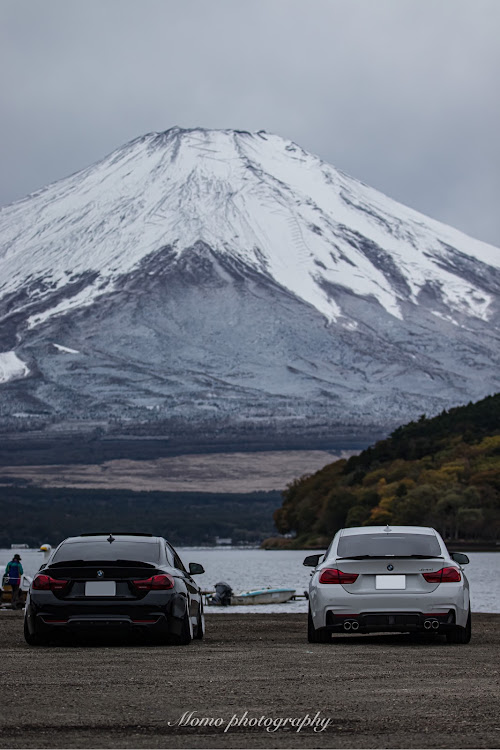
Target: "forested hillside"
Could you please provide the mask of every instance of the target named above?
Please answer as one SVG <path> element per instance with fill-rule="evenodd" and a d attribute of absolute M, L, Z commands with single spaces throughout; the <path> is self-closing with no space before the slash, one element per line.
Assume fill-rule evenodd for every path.
<path fill-rule="evenodd" d="M 283 506 L 274 513 L 276 526 L 282 534 L 294 534 L 289 546 L 324 546 L 338 529 L 346 526 L 392 524 L 428 525 L 438 529 L 447 540 L 500 540 L 500 393 L 475 403 L 445 411 L 435 418 L 427 419 L 424 414 L 419 420 L 398 428 L 389 437 L 348 460 L 339 460 L 310 476 L 302 477 L 291 484 L 284 493 Z"/>
<path fill-rule="evenodd" d="M 0 513 L 3 521 L 0 530 L 0 547 L 10 547 L 11 543 L 26 543 L 33 547 L 48 542 L 54 546 L 68 536 L 93 531 L 138 531 L 166 536 L 174 545 L 213 545 L 217 536 L 231 538 L 234 543 L 255 543 L 273 532 L 272 514 L 279 503 L 279 493 L 275 491 L 233 494 L 184 492 L 136 492 L 125 490 L 105 490 L 3 486 L 0 490 Z"/>

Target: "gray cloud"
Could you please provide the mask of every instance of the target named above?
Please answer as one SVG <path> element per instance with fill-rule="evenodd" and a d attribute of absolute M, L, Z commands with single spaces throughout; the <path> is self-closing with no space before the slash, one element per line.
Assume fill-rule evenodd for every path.
<path fill-rule="evenodd" d="M 500 5 L 497 0 L 206 0 L 59 0 L 4 2 L 0 7 L 0 79 L 2 110 L 0 204 L 5 204 L 83 167 L 139 134 L 176 125 L 269 130 L 289 137 L 336 166 L 409 205 L 484 240 L 500 245 L 500 215 L 497 208 L 500 189 L 500 98 L 497 93 L 500 63 L 498 36 Z"/>

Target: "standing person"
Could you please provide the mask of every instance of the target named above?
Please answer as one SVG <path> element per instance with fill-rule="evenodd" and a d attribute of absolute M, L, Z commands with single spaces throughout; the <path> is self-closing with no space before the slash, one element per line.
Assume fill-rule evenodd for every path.
<path fill-rule="evenodd" d="M 21 564 L 21 558 L 19 554 L 15 554 L 12 560 L 7 564 L 4 577 L 4 582 L 10 585 L 12 589 L 11 605 L 12 609 L 16 609 L 18 604 L 20 584 L 23 573 L 23 568 Z"/>

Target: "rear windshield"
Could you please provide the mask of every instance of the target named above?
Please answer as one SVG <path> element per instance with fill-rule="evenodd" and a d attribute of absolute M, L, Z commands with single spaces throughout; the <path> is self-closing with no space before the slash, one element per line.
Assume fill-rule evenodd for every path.
<path fill-rule="evenodd" d="M 116 540 L 111 543 L 104 540 L 85 540 L 63 543 L 52 559 L 52 563 L 56 563 L 73 560 L 94 561 L 109 561 L 126 560 L 159 564 L 159 544 L 156 540 L 151 542 L 137 541 L 126 541 Z"/>
<path fill-rule="evenodd" d="M 415 555 L 429 557 L 441 556 L 440 546 L 435 536 L 431 534 L 410 534 L 386 532 L 382 533 L 349 535 L 342 536 L 339 541 L 337 553 L 337 557 L 353 557 L 368 556 L 372 557 L 389 556 L 411 556 Z"/>

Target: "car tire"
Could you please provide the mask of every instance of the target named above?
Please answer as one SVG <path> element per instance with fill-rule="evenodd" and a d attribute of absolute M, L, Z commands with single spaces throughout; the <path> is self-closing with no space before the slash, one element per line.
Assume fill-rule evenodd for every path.
<path fill-rule="evenodd" d="M 177 645 L 189 645 L 191 642 L 193 637 L 192 626 L 190 618 L 188 608 L 182 620 L 180 634 L 173 636 L 173 642 Z"/>
<path fill-rule="evenodd" d="M 307 631 L 309 643 L 326 643 L 331 642 L 331 633 L 325 628 L 321 628 L 315 629 L 310 608 L 309 606 L 308 615 L 308 631 Z"/>
<path fill-rule="evenodd" d="M 24 637 L 27 644 L 31 646 L 43 646 L 48 644 L 48 639 L 46 635 L 42 635 L 35 631 L 32 635 L 29 631 L 27 624 L 26 617 L 24 620 Z"/>
<path fill-rule="evenodd" d="M 468 644 L 471 639 L 471 612 L 469 607 L 468 617 L 467 622 L 465 627 L 458 626 L 454 626 L 452 630 L 446 633 L 447 642 L 455 644 Z"/>
<path fill-rule="evenodd" d="M 197 625 L 195 635 L 194 637 L 198 640 L 203 640 L 205 633 L 205 619 L 203 611 L 203 607 L 201 603 L 198 611 Z"/>

